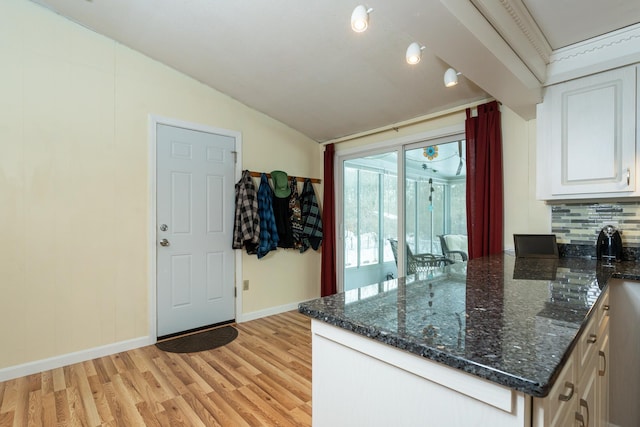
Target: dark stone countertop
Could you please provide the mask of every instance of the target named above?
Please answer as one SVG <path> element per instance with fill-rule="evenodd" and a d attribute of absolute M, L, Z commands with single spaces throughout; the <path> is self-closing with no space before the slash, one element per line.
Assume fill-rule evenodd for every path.
<path fill-rule="evenodd" d="M 640 263 L 622 262 L 608 268 L 596 260 L 581 258 L 562 258 L 555 260 L 517 259 L 511 254 L 506 253 L 435 269 L 431 275 L 396 279 L 301 303 L 298 311 L 310 317 L 435 361 L 536 397 L 546 397 L 575 344 L 576 338 L 589 320 L 592 308 L 611 277 L 640 281 Z"/>

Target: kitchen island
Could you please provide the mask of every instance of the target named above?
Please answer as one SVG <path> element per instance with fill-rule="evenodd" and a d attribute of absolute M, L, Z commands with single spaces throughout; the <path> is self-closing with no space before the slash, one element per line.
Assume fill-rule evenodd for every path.
<path fill-rule="evenodd" d="M 505 254 L 439 268 L 418 276 L 384 282 L 300 304 L 299 311 L 312 318 L 313 352 L 313 417 L 315 426 L 360 425 L 453 425 L 532 426 L 551 425 L 553 406 L 547 405 L 547 396 L 555 384 L 559 394 L 573 394 L 573 390 L 563 391 L 564 383 L 556 385 L 556 381 L 573 363 L 572 355 L 580 345 L 580 339 L 608 306 L 603 301 L 610 278 L 640 280 L 640 274 L 635 263 L 620 263 L 612 268 L 590 259 L 524 260 Z"/>

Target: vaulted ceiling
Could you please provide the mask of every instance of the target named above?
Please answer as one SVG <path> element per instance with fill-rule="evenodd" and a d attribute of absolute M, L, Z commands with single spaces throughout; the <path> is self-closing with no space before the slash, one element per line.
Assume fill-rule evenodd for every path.
<path fill-rule="evenodd" d="M 328 141 L 409 120 L 493 97 L 526 119 L 535 117 L 535 104 L 541 100 L 541 88 L 549 82 L 548 65 L 553 52 L 640 22 L 640 7 L 637 0 L 575 0 L 553 1 L 531 0 L 370 0 L 365 4 L 372 9 L 369 30 L 357 34 L 350 29 L 351 12 L 360 0 L 311 0 L 303 2 L 296 0 L 32 0 L 70 19 L 170 66 L 284 123 L 319 142 Z M 404 59 L 407 46 L 414 41 L 424 46 L 422 61 L 412 67 Z M 462 73 L 456 87 L 444 88 L 443 73 L 450 66 Z"/>

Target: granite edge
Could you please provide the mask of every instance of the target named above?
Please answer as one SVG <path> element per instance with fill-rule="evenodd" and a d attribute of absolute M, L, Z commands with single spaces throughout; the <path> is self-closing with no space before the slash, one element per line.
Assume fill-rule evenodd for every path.
<path fill-rule="evenodd" d="M 299 304 L 298 311 L 309 317 L 372 339 L 377 341 L 462 371 L 467 373 L 533 396 L 543 398 L 547 396 L 565 365 L 569 355 L 577 345 L 577 338 L 584 330 L 601 299 L 602 294 L 608 286 L 608 279 L 616 279 L 640 281 L 640 274 L 621 272 L 613 272 L 601 288 L 602 292 L 585 316 L 573 339 L 558 362 L 555 369 L 551 373 L 547 382 L 543 383 L 524 378 L 480 364 L 464 358 L 454 356 L 424 344 L 419 344 L 380 330 L 374 327 L 359 324 L 306 307 L 304 302 Z"/>
<path fill-rule="evenodd" d="M 461 371 L 536 397 L 545 397 L 549 391 L 549 383 L 543 384 L 483 365 L 464 358 L 454 356 L 424 344 L 418 344 L 410 340 L 401 338 L 392 334 L 387 333 L 376 328 L 351 322 L 336 316 L 331 316 L 306 307 L 301 303 L 298 309 L 300 313 L 317 320 L 397 348 Z M 562 366 L 566 362 L 563 357 Z"/>

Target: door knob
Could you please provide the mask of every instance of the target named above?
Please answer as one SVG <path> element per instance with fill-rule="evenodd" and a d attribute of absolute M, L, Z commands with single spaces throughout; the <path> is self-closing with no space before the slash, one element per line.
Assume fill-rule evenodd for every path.
<path fill-rule="evenodd" d="M 170 246 L 170 242 L 166 239 L 162 239 L 161 241 L 160 239 L 160 245 L 165 247 Z"/>

